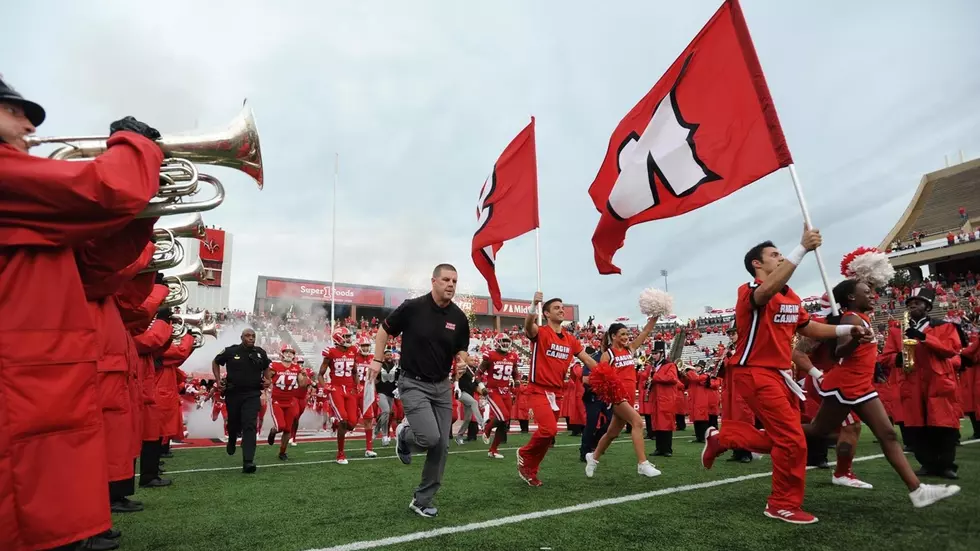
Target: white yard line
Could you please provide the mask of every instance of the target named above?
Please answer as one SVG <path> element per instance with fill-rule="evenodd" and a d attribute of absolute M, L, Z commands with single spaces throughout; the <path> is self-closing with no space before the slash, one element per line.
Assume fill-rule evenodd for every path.
<path fill-rule="evenodd" d="M 300 462 L 288 461 L 261 465 L 257 465 L 257 468 L 284 467 L 336 463 L 336 460 L 319 460 Z M 221 467 L 181 470 L 174 471 L 166 470 L 166 475 L 208 472 L 241 470 L 240 466 L 235 467 Z M 353 458 L 348 458 L 348 461 L 375 461 L 385 459 L 396 459 L 398 455 L 379 455 L 378 457 L 372 458 L 361 457 Z M 480 453 L 488 453 L 488 449 L 473 449 L 467 450 L 450 451 L 449 455 Z M 581 444 L 560 444 L 553 446 L 557 448 L 574 447 L 579 447 Z M 519 449 L 519 447 L 510 447 L 506 448 L 499 448 L 498 451 L 513 451 Z M 425 453 L 413 454 L 413 457 L 425 457 Z M 632 442 L 629 440 L 617 440 L 612 443 Z M 506 460 L 493 460 L 503 464 Z M 394 449 L 392 447 L 381 449 Z M 134 475 L 138 478 L 139 474 Z M 335 450 L 327 450 L 332 452 Z"/>
<path fill-rule="evenodd" d="M 312 549 L 307 551 L 351 551 L 376 548 L 450 535 L 490 528 L 572 513 L 678 493 L 700 490 L 751 480 L 770 477 L 772 472 L 758 473 L 700 483 L 665 488 L 658 490 L 593 501 L 560 508 L 538 511 L 467 524 L 417 532 L 375 540 L 360 541 L 327 548 Z M 883 458 L 883 454 L 855 458 L 853 462 L 859 462 Z M 962 442 L 963 445 L 979 443 L 980 440 L 970 440 Z M 809 470 L 817 467 L 808 467 Z"/>

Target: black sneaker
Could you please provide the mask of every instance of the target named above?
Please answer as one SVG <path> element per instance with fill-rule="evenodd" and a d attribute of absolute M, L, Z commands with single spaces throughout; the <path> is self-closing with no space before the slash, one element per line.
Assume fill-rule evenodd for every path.
<path fill-rule="evenodd" d="M 279 461 L 280 460 L 284 461 L 288 460 L 288 455 L 286 454 L 288 453 L 282 452 L 278 454 Z"/>
<path fill-rule="evenodd" d="M 153 488 L 166 487 L 172 485 L 172 480 L 157 477 L 145 483 L 140 483 L 140 488 Z"/>
<path fill-rule="evenodd" d="M 395 436 L 396 444 L 396 453 L 401 462 L 407 465 L 411 463 L 412 459 L 410 447 L 403 443 L 402 435 L 404 431 L 404 429 L 408 427 L 407 420 L 403 420 L 397 427 Z"/>
<path fill-rule="evenodd" d="M 140 512 L 144 510 L 143 505 L 137 505 L 130 501 L 119 500 L 111 503 L 110 506 L 111 513 L 125 513 Z M 100 533 L 99 537 L 106 537 L 110 539 L 115 539 Z"/>
<path fill-rule="evenodd" d="M 253 474 L 256 472 L 257 468 L 254 462 L 245 462 L 243 465 L 243 473 L 248 474 Z"/>
<path fill-rule="evenodd" d="M 413 499 L 409 506 L 409 509 L 419 515 L 425 518 L 432 518 L 436 517 L 438 512 L 436 507 L 428 506 L 422 506 L 418 505 L 414 499 Z"/>
<path fill-rule="evenodd" d="M 269 433 L 267 443 L 268 441 L 268 445 L 273 446 L 275 442 L 276 434 L 277 434 L 275 430 L 271 429 Z"/>
<path fill-rule="evenodd" d="M 109 540 L 117 539 L 121 537 L 121 531 L 114 528 L 110 528 L 110 529 L 96 536 L 105 539 L 111 539 Z"/>
<path fill-rule="evenodd" d="M 111 551 L 119 548 L 120 543 L 112 539 L 109 539 L 98 536 L 94 536 L 85 541 L 81 549 L 88 551 Z"/>
<path fill-rule="evenodd" d="M 236 439 L 229 437 L 228 441 L 226 445 L 226 451 L 229 456 L 234 455 L 236 450 Z"/>

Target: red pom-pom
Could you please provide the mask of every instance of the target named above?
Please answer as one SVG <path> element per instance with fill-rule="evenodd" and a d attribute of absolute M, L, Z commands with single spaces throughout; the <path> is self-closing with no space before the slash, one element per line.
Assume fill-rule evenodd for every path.
<path fill-rule="evenodd" d="M 625 387 L 620 380 L 616 370 L 606 362 L 600 362 L 597 366 L 592 369 L 589 375 L 589 384 L 596 395 L 604 402 L 611 404 L 615 404 L 630 399 Z"/>

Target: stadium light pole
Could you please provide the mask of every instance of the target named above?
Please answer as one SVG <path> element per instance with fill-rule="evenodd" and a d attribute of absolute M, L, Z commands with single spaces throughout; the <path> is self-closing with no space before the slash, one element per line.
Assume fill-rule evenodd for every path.
<path fill-rule="evenodd" d="M 668 271 L 664 269 L 663 268 L 660 272 L 661 276 L 665 277 L 664 278 L 665 284 L 665 292 L 669 292 L 667 279 L 668 273 Z"/>
<path fill-rule="evenodd" d="M 337 196 L 337 192 L 339 168 L 339 153 L 335 153 L 335 170 L 333 188 L 333 200 L 332 231 L 331 258 L 331 308 L 330 310 L 331 332 L 335 329 L 335 287 L 336 245 L 336 238 Z"/>

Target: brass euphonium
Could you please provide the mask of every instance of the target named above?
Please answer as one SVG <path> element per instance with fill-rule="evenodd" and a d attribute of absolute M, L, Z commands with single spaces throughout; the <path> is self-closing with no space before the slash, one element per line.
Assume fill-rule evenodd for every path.
<path fill-rule="evenodd" d="M 172 315 L 172 318 L 180 323 L 193 327 L 200 328 L 204 326 L 204 322 L 205 314 L 202 312 L 192 314 L 182 314 L 176 313 Z"/>
<path fill-rule="evenodd" d="M 919 342 L 915 339 L 908 339 L 905 335 L 910 325 L 910 313 L 906 311 L 902 319 L 901 326 L 902 338 L 903 372 L 908 373 L 913 371 L 915 367 L 914 354 L 915 356 L 915 348 Z"/>
<path fill-rule="evenodd" d="M 171 307 L 182 304 L 189 299 L 189 291 L 185 283 L 190 281 L 199 282 L 203 277 L 203 273 L 204 269 L 201 261 L 198 257 L 185 271 L 171 274 L 163 273 L 163 284 L 167 285 L 170 291 L 166 299 L 163 301 L 162 306 Z"/>
<path fill-rule="evenodd" d="M 164 239 L 168 236 L 179 238 L 204 239 L 206 235 L 203 219 L 200 213 L 194 213 L 191 215 L 180 219 L 170 224 L 162 224 L 166 219 L 160 221 L 160 225 L 154 228 L 153 237 L 155 242 L 159 239 Z"/>
<path fill-rule="evenodd" d="M 175 236 L 167 230 L 158 235 L 155 233 L 153 238 L 155 249 L 152 259 L 146 268 L 141 271 L 141 273 L 155 272 L 173 268 L 181 264 L 184 260 L 185 256 L 185 252 L 180 242 L 176 240 Z"/>
<path fill-rule="evenodd" d="M 262 190 L 264 180 L 259 138 L 253 115 L 246 101 L 240 113 L 225 130 L 206 134 L 190 135 L 167 135 L 156 140 L 165 156 L 160 172 L 160 186 L 156 200 L 151 202 L 137 218 L 147 218 L 206 211 L 217 207 L 224 201 L 225 191 L 219 180 L 209 175 L 198 172 L 195 163 L 222 166 L 237 169 L 251 176 Z M 108 136 L 57 137 L 40 138 L 28 136 L 26 140 L 28 147 L 51 143 L 60 143 L 65 145 L 48 156 L 53 159 L 68 160 L 92 159 L 105 152 Z M 213 197 L 204 201 L 185 201 L 198 192 L 200 183 L 210 184 L 215 192 Z"/>

